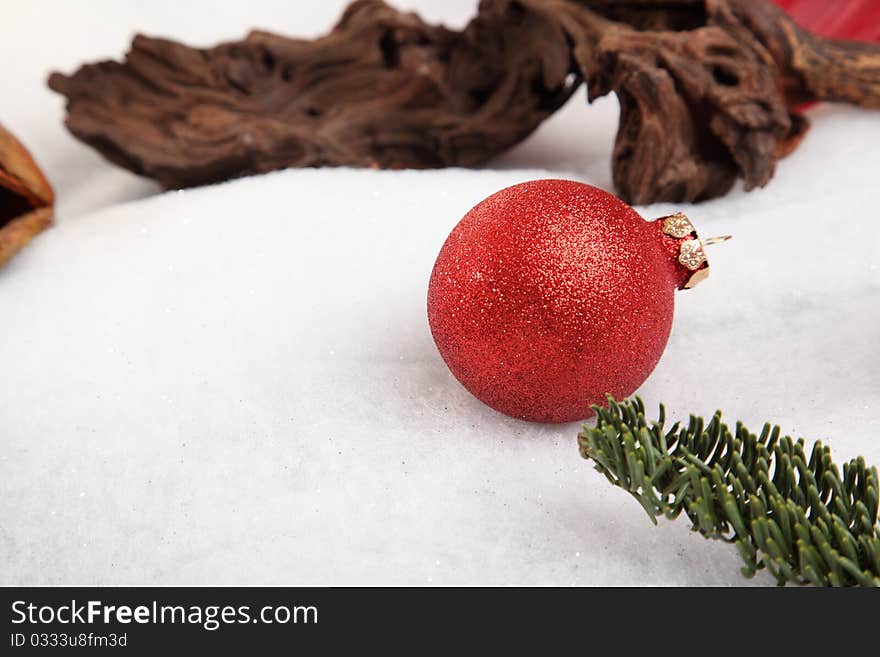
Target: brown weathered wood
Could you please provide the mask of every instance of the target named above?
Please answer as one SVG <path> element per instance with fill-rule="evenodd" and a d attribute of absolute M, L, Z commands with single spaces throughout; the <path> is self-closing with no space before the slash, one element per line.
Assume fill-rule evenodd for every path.
<path fill-rule="evenodd" d="M 425 23 L 414 14 L 398 12 L 378 0 L 360 0 L 349 6 L 338 25 L 326 36 L 309 42 L 261 32 L 203 51 L 166 40 L 137 36 L 123 63 L 107 62 L 85 66 L 71 76 L 53 74 L 49 85 L 69 99 L 67 125 L 75 135 L 121 166 L 156 179 L 166 187 L 187 187 L 285 167 L 344 165 L 389 168 L 480 165 L 527 136 L 586 80 L 590 99 L 614 92 L 621 102 L 621 120 L 612 162 L 618 194 L 630 202 L 703 200 L 725 194 L 739 177 L 748 189 L 765 185 L 773 175 L 776 161 L 796 147 L 809 124 L 792 109 L 806 100 L 835 100 L 880 108 L 880 46 L 823 40 L 799 28 L 779 8 L 763 0 L 483 0 L 473 21 L 461 33 Z"/>
<path fill-rule="evenodd" d="M 427 24 L 413 14 L 401 13 L 376 0 L 362 0 L 351 5 L 330 34 L 314 41 L 296 40 L 257 31 L 241 41 L 201 51 L 166 40 L 136 36 L 124 63 L 106 62 L 81 68 L 74 76 L 52 75 L 49 85 L 69 98 L 69 130 L 119 165 L 156 179 L 167 188 L 197 185 L 284 167 L 335 165 L 386 168 L 472 166 L 520 141 L 568 99 L 578 82 L 569 78 L 570 54 L 564 35 L 553 19 L 507 2 L 490 2 L 462 34 Z"/>

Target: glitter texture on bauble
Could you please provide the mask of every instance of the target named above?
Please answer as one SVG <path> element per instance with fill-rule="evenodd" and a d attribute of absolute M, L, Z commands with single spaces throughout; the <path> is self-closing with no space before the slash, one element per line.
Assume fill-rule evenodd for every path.
<path fill-rule="evenodd" d="M 563 180 L 538 180 L 512 186 L 490 196 L 467 213 L 450 234 L 438 255 L 429 284 L 427 309 L 431 331 L 441 355 L 454 376 L 478 399 L 508 416 L 538 422 L 569 422 L 591 416 L 590 404 L 603 402 L 606 392 L 620 399 L 634 392 L 654 369 L 664 350 L 672 325 L 675 290 L 691 286 L 708 273 L 702 245 L 687 217 L 679 213 L 650 222 L 613 195 L 586 184 Z"/>

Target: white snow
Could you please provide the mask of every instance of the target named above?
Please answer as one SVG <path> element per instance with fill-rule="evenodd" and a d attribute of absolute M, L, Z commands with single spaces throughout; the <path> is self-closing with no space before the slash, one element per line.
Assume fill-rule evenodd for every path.
<path fill-rule="evenodd" d="M 542 426 L 506 419 L 476 401 L 451 377 L 433 346 L 425 315 L 426 283 L 435 257 L 449 230 L 474 203 L 503 186 L 538 177 L 571 177 L 610 187 L 609 159 L 617 110 L 612 99 L 587 108 L 581 95 L 523 144 L 482 171 L 390 172 L 341 169 L 286 171 L 190 191 L 158 194 L 153 184 L 112 167 L 63 132 L 61 101 L 41 86 L 48 71 L 100 56 L 118 56 L 134 28 L 203 43 L 237 36 L 252 23 L 302 35 L 321 32 L 345 3 L 252 3 L 217 13 L 215 25 L 178 20 L 181 3 L 152 3 L 149 8 L 103 1 L 88 13 L 47 0 L 18 6 L 19 19 L 0 25 L 0 56 L 28 49 L 28 39 L 45 26 L 59 40 L 56 48 L 31 50 L 0 105 L 0 121 L 31 145 L 59 193 L 58 223 L 0 273 L 0 584 L 742 584 L 736 551 L 691 534 L 683 520 L 654 527 L 636 502 L 607 483 L 576 451 L 578 425 Z M 651 409 L 664 400 L 671 416 L 724 409 L 729 420 L 776 421 L 789 433 L 829 442 L 840 460 L 860 454 L 880 465 L 880 218 L 877 214 L 880 114 L 824 105 L 809 112 L 815 127 L 766 189 L 684 209 L 705 236 L 730 233 L 735 239 L 711 251 L 713 276 L 696 289 L 678 294 L 673 336 L 657 370 L 640 391 Z M 472 2 L 455 2 L 427 14 L 463 23 Z M 641 208 L 650 219 L 673 207 Z M 50 8 L 55 20 L 37 25 Z"/>

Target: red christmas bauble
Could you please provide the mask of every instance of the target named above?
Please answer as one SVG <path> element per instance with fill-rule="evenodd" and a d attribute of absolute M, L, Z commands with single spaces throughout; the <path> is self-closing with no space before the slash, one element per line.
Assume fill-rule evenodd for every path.
<path fill-rule="evenodd" d="M 591 416 L 590 404 L 604 401 L 606 392 L 620 398 L 632 393 L 651 373 L 663 353 L 672 326 L 674 290 L 690 286 L 708 273 L 702 245 L 688 219 L 680 213 L 649 222 L 617 197 L 590 185 L 564 180 L 540 180 L 518 184 L 493 194 L 468 212 L 452 231 L 441 250 L 430 278 L 427 309 L 432 334 L 444 361 L 463 386 L 489 406 L 512 417 L 538 422 L 568 422 Z"/>

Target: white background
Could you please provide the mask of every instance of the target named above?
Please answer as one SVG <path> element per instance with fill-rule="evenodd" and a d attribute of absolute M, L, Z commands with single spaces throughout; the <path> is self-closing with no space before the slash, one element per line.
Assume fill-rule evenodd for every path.
<path fill-rule="evenodd" d="M 742 584 L 735 550 L 692 534 L 683 520 L 654 527 L 634 500 L 609 485 L 576 451 L 577 425 L 540 426 L 507 419 L 477 402 L 452 379 L 433 346 L 424 312 L 427 277 L 448 231 L 473 204 L 503 186 L 536 177 L 571 177 L 608 188 L 617 106 L 613 97 L 586 107 L 583 91 L 524 143 L 480 171 L 390 172 L 335 170 L 287 171 L 190 191 L 160 194 L 154 184 L 114 167 L 64 132 L 63 101 L 44 86 L 50 70 L 72 71 L 83 61 L 122 56 L 134 31 L 205 45 L 240 37 L 252 26 L 305 37 L 321 34 L 337 19 L 344 2 L 2 2 L 0 120 L 30 147 L 58 191 L 57 223 L 0 274 L 0 584 Z M 860 454 L 880 464 L 880 221 L 877 198 L 880 169 L 880 114 L 824 105 L 809 111 L 814 127 L 767 188 L 684 209 L 707 236 L 732 232 L 736 239 L 712 251 L 713 276 L 698 288 L 678 295 L 673 335 L 658 369 L 639 392 L 652 409 L 663 400 L 674 417 L 722 409 L 758 429 L 768 419 L 795 435 L 828 441 L 840 460 Z M 432 19 L 463 26 L 476 2 L 402 2 Z M 672 206 L 639 208 L 646 217 L 660 216 Z"/>

